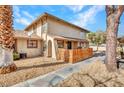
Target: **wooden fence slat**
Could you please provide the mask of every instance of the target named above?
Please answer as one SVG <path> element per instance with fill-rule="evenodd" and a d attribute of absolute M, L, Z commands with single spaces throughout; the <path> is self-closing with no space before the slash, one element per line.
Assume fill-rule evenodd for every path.
<path fill-rule="evenodd" d="M 75 63 L 90 57 L 93 55 L 93 49 L 91 48 L 87 48 L 85 49 L 74 49 L 70 50 L 66 49 L 58 49 L 59 51 L 58 50 L 59 54 L 58 52 L 59 56 L 58 55 L 59 58 L 57 59 L 62 60 L 64 60 L 66 62 Z"/>

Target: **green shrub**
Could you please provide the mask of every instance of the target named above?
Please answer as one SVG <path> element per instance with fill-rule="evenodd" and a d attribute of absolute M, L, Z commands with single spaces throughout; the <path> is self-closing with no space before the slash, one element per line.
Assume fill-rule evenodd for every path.
<path fill-rule="evenodd" d="M 20 58 L 20 57 L 19 53 L 15 52 L 13 54 L 13 60 L 19 60 Z"/>

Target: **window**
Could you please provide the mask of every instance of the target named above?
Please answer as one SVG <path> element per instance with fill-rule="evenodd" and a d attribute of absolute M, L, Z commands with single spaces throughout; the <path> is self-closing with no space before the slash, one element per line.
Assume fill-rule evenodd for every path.
<path fill-rule="evenodd" d="M 27 48 L 37 48 L 38 47 L 37 44 L 38 46 L 38 41 L 36 40 L 27 40 Z"/>
<path fill-rule="evenodd" d="M 59 48 L 64 48 L 64 41 L 60 40 L 57 41 L 58 47 Z"/>

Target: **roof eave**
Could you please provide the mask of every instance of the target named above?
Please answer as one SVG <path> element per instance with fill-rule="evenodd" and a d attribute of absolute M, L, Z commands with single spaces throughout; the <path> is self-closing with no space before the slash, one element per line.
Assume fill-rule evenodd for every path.
<path fill-rule="evenodd" d="M 42 18 L 42 17 L 47 15 L 45 11 L 44 13 L 39 16 L 37 16 L 39 17 L 34 20 L 33 21 L 32 23 L 27 26 L 24 30 L 27 31 L 27 29 L 35 23 L 41 18 Z"/>
<path fill-rule="evenodd" d="M 17 36 L 13 38 L 18 39 L 31 39 L 40 40 L 44 40 L 40 38 L 36 38 L 26 37 L 17 37 Z"/>

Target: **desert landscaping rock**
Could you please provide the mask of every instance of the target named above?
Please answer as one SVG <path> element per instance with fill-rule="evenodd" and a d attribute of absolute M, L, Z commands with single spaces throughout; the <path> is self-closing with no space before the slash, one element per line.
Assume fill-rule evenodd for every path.
<path fill-rule="evenodd" d="M 78 72 L 73 74 L 66 79 L 61 82 L 60 83 L 58 86 L 67 87 L 67 86 L 70 87 L 124 87 L 124 78 L 123 80 L 124 74 L 124 70 L 120 69 L 119 70 L 120 73 L 116 72 L 108 72 L 105 66 L 105 64 L 101 63 L 103 62 L 97 61 L 95 62 L 94 62 L 88 65 L 83 68 Z"/>
<path fill-rule="evenodd" d="M 73 75 L 72 75 L 76 80 L 80 82 L 83 87 L 88 86 L 86 87 L 91 87 L 95 85 L 95 80 L 94 80 L 87 74 L 83 74 L 83 75 L 79 73 L 76 74 L 76 73 Z"/>
<path fill-rule="evenodd" d="M 48 61 L 47 62 L 43 60 L 43 57 L 39 57 L 35 58 L 32 58 L 23 60 L 19 60 L 14 62 L 16 65 L 17 66 L 17 70 L 16 70 L 13 72 L 5 74 L 0 74 L 0 86 L 11 86 L 17 84 L 21 82 L 24 82 L 23 85 L 20 84 L 19 86 L 27 86 L 25 87 L 29 86 L 26 80 L 27 80 L 38 77 L 39 76 L 43 75 L 56 70 L 69 65 L 68 63 L 58 62 L 56 62 L 56 61 L 52 63 L 50 60 L 51 59 L 47 59 Z"/>
<path fill-rule="evenodd" d="M 56 86 L 61 87 L 71 87 L 69 86 L 73 87 L 77 87 L 82 86 L 80 82 L 78 81 L 73 77 L 70 77 L 72 78 L 68 78 L 66 81 L 65 79 L 61 85 L 61 83 L 58 85 Z M 73 81 L 73 82 L 72 83 L 72 81 Z"/>
<path fill-rule="evenodd" d="M 21 86 L 25 87 L 25 82 L 28 82 L 29 86 L 38 87 L 48 87 L 59 86 L 59 84 L 62 80 L 66 80 L 67 82 L 66 78 L 67 78 L 73 74 L 74 73 L 79 72 L 81 68 L 85 68 L 85 66 L 86 66 L 92 62 L 96 62 L 94 60 L 96 60 L 96 58 L 94 59 L 94 57 L 80 62 L 79 63 L 71 64 L 64 66 L 64 67 L 57 70 L 44 75 L 42 75 L 36 78 L 25 81 L 18 84 L 14 85 L 14 87 L 18 87 Z M 77 82 L 77 81 L 73 79 L 75 82 L 71 85 L 74 86 L 84 86 L 79 82 Z M 98 60 L 102 59 L 104 57 L 99 57 Z M 69 84 L 73 82 L 71 80 L 70 82 L 67 86 L 69 86 Z M 72 79 L 68 79 L 70 80 Z"/>
<path fill-rule="evenodd" d="M 111 80 L 105 83 L 104 84 L 109 87 L 120 87 L 124 86 L 121 82 L 117 82 L 116 80 L 114 81 L 115 80 Z"/>

